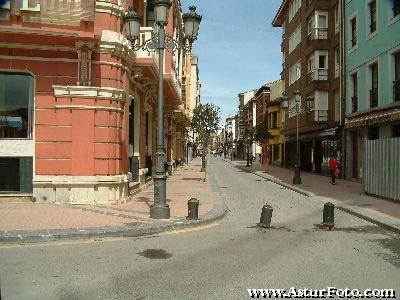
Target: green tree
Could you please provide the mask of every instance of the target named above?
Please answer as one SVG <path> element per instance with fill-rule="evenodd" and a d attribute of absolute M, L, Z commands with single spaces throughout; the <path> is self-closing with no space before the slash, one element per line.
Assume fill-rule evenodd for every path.
<path fill-rule="evenodd" d="M 267 125 L 263 125 L 265 124 L 261 125 L 257 125 L 254 129 L 254 141 L 260 145 L 261 144 L 266 141 L 267 141 L 272 138 L 272 136 L 269 131 Z"/>
<path fill-rule="evenodd" d="M 260 146 L 263 142 L 267 141 L 272 138 L 272 136 L 269 131 L 267 125 L 261 124 L 263 125 L 251 126 L 246 130 L 246 139 L 248 146 L 247 164 L 249 167 L 249 164 L 250 146 L 255 142 Z"/>
<path fill-rule="evenodd" d="M 212 136 L 217 133 L 218 127 L 220 120 L 220 108 L 216 105 L 209 103 L 201 104 L 194 109 L 192 117 L 190 121 L 190 127 L 193 132 L 197 134 L 198 140 L 203 150 L 202 170 L 205 171 L 206 169 L 206 152 L 208 147 L 211 142 Z"/>

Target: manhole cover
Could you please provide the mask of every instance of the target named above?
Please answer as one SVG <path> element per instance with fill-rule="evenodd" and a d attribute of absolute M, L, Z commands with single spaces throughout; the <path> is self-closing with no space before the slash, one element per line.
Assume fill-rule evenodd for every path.
<path fill-rule="evenodd" d="M 172 257 L 172 254 L 171 254 L 166 251 L 162 249 L 147 249 L 139 253 L 137 253 L 138 255 L 151 259 L 167 259 Z"/>

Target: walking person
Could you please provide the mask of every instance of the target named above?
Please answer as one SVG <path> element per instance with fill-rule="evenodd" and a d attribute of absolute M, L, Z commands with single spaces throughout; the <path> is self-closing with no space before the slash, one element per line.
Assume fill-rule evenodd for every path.
<path fill-rule="evenodd" d="M 331 177 L 331 183 L 332 185 L 336 185 L 336 178 L 339 174 L 339 162 L 336 157 L 336 155 L 332 154 L 329 161 L 329 173 Z"/>

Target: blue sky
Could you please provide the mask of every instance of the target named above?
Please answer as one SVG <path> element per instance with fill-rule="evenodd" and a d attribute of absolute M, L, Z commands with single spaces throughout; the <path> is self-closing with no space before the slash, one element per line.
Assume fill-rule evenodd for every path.
<path fill-rule="evenodd" d="M 184 11 L 188 11 L 188 5 L 195 5 L 199 14 L 203 16 L 198 39 L 193 51 L 199 58 L 200 73 L 202 85 L 201 97 L 203 103 L 208 102 L 214 103 L 221 107 L 222 115 L 224 119 L 229 115 L 237 112 L 238 102 L 237 96 L 239 92 L 257 88 L 267 82 L 279 79 L 281 70 L 281 54 L 280 50 L 281 36 L 281 29 L 272 27 L 271 23 L 280 4 L 281 0 L 182 0 Z"/>

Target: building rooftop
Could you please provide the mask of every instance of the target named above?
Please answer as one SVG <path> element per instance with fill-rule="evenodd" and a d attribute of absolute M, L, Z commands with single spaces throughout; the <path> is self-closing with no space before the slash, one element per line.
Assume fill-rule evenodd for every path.
<path fill-rule="evenodd" d="M 282 26 L 284 22 L 284 10 L 286 9 L 286 5 L 287 7 L 289 1 L 287 0 L 282 0 L 281 4 L 273 20 L 272 25 L 274 27 L 282 27 Z"/>

